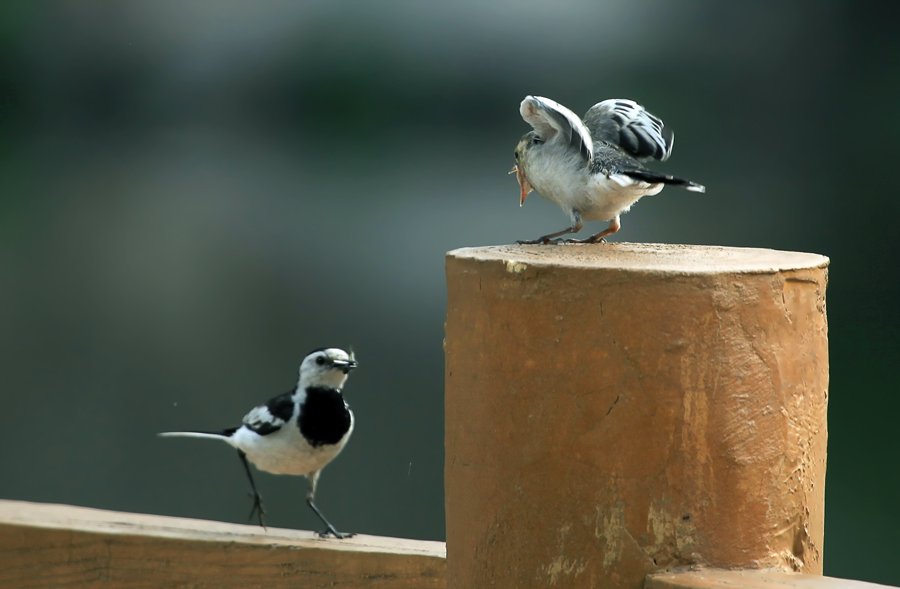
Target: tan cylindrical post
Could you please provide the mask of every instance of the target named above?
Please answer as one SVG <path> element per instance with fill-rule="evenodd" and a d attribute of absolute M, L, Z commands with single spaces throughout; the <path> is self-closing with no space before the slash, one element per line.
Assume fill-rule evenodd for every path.
<path fill-rule="evenodd" d="M 825 293 L 828 259 L 818 255 L 755 249 L 613 243 L 584 246 L 504 246 L 455 250 L 447 255 L 448 306 L 446 330 L 446 504 L 449 589 L 564 587 L 640 588 L 647 573 L 697 563 L 715 567 L 781 567 L 809 573 L 822 573 L 828 369 Z"/>

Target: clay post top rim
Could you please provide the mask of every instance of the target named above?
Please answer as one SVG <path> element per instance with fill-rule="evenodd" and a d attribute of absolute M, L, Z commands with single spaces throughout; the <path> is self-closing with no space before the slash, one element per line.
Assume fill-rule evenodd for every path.
<path fill-rule="evenodd" d="M 830 261 L 827 257 L 817 254 L 758 248 L 639 243 L 613 242 L 615 243 L 551 245 L 503 245 L 459 248 L 446 253 L 447 258 L 464 259 L 487 262 L 495 261 L 505 263 L 510 271 L 517 273 L 529 266 L 550 266 L 586 269 L 605 269 L 652 273 L 694 275 L 721 273 L 765 274 L 827 267 Z"/>

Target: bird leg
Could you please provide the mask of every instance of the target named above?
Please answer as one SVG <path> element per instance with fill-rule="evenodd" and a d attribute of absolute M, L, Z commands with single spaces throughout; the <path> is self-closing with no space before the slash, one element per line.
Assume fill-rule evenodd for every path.
<path fill-rule="evenodd" d="M 565 241 L 568 243 L 582 243 L 586 244 L 591 243 L 605 243 L 606 241 L 604 237 L 617 232 L 620 228 L 620 217 L 616 215 L 610 222 L 608 228 L 590 237 L 583 240 L 570 239 Z"/>
<path fill-rule="evenodd" d="M 256 488 L 254 480 L 245 454 L 242 450 L 238 450 L 238 455 L 241 460 L 246 472 L 251 485 L 253 499 L 254 503 L 248 519 L 253 519 L 254 514 L 257 514 L 259 523 L 266 531 L 264 520 L 265 511 L 262 504 L 262 499 Z"/>
<path fill-rule="evenodd" d="M 309 506 L 326 526 L 326 530 L 317 533 L 322 538 L 328 537 L 329 534 L 334 536 L 337 539 L 342 539 L 349 538 L 355 535 L 354 533 L 344 533 L 338 532 L 314 503 L 314 497 L 316 486 L 320 471 L 315 472 L 307 475 L 310 483 L 306 501 Z"/>
<path fill-rule="evenodd" d="M 518 244 L 547 244 L 554 243 L 553 239 L 560 236 L 579 232 L 583 227 L 583 223 L 580 216 L 577 212 L 572 212 L 573 222 L 571 227 L 558 232 L 549 234 L 538 238 L 534 240 L 522 240 L 515 242 Z M 558 239 L 555 243 L 561 243 Z"/>

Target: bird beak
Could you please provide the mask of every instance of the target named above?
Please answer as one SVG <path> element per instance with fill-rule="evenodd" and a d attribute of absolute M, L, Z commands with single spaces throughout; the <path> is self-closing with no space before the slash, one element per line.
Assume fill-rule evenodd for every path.
<path fill-rule="evenodd" d="M 346 374 L 350 374 L 350 371 L 357 367 L 359 365 L 355 360 L 351 358 L 350 360 L 332 360 L 331 365 L 341 370 Z"/>
<path fill-rule="evenodd" d="M 518 182 L 520 186 L 520 208 L 523 204 L 527 196 L 533 189 L 519 166 L 517 165 L 510 170 L 510 174 L 514 172 L 516 173 Z"/>
<path fill-rule="evenodd" d="M 348 361 L 342 360 L 333 360 L 332 363 L 334 366 L 343 370 L 346 375 L 350 371 L 358 366 L 358 362 L 352 358 Z"/>

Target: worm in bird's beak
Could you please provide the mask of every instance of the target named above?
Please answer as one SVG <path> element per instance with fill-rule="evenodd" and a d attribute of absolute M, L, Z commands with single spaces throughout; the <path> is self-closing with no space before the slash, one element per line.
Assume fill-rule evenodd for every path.
<path fill-rule="evenodd" d="M 509 173 L 511 174 L 515 172 L 520 186 L 520 208 L 523 204 L 527 196 L 533 189 L 519 166 L 515 164 Z"/>

